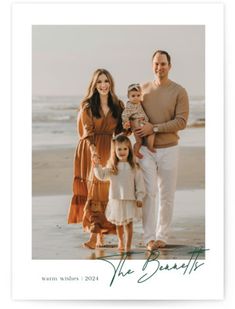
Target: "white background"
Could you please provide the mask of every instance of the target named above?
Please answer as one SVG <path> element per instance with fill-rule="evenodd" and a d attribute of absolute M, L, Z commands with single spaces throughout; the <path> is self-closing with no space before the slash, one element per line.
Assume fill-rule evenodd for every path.
<path fill-rule="evenodd" d="M 67 303 L 61 302 L 19 302 L 11 301 L 10 296 L 10 243 L 11 239 L 10 234 L 10 141 L 10 98 L 11 100 L 10 88 L 10 1 L 1 1 L 0 19 L 1 23 L 1 55 L 0 59 L 1 83 L 1 127 L 1 143 L 3 147 L 1 149 L 1 171 L 3 171 L 1 179 L 2 206 L 1 237 L 1 285 L 1 303 L 4 302 L 4 306 L 22 308 L 35 306 L 62 307 L 76 306 L 78 305 L 86 307 L 96 306 L 101 307 L 110 307 L 110 303 L 96 302 L 95 304 L 91 302 L 71 302 Z M 232 145 L 232 136 L 234 136 L 234 123 L 233 119 L 234 109 L 231 104 L 234 102 L 234 80 L 232 75 L 234 66 L 234 41 L 232 31 L 234 27 L 234 4 L 230 1 L 225 1 L 225 37 L 226 41 L 225 46 L 225 71 L 226 75 L 225 84 L 226 95 L 225 122 L 226 151 L 225 153 L 226 163 L 225 167 L 226 177 L 226 201 L 226 230 L 225 275 L 225 300 L 218 302 L 214 301 L 200 302 L 163 302 L 131 302 L 126 303 L 112 302 L 113 307 L 121 305 L 124 307 L 149 307 L 156 306 L 166 308 L 174 306 L 182 308 L 186 307 L 215 308 L 231 308 L 233 299 L 232 286 L 232 274 L 234 274 L 234 267 L 232 263 L 234 260 L 234 244 L 232 241 L 232 235 L 234 235 L 234 213 L 233 204 L 234 198 L 232 194 L 234 186 L 232 182 L 233 177 L 234 165 L 231 158 L 234 158 L 234 148 Z M 215 74 L 216 72 L 216 62 L 215 64 Z"/>

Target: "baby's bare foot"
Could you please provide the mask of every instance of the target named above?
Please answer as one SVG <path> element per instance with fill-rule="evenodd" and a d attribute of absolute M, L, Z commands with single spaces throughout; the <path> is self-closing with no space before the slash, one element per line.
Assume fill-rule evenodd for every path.
<path fill-rule="evenodd" d="M 151 147 L 148 146 L 148 148 L 151 152 L 156 153 L 157 152 L 155 148 Z"/>

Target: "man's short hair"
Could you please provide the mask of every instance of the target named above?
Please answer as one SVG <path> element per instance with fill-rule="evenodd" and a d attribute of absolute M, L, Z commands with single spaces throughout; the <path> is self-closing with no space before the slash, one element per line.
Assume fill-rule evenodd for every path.
<path fill-rule="evenodd" d="M 153 55 L 152 58 L 152 62 L 153 60 L 153 59 L 157 53 L 164 55 L 166 55 L 168 63 L 169 64 L 171 64 L 171 57 L 168 52 L 167 52 L 163 50 L 156 50 Z"/>

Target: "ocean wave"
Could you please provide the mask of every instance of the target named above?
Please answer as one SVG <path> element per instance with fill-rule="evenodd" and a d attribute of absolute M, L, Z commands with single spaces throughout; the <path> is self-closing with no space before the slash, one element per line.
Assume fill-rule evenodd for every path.
<path fill-rule="evenodd" d="M 203 118 L 199 118 L 201 119 L 197 119 L 188 123 L 187 126 L 189 128 L 198 128 L 205 127 L 205 119 Z"/>
<path fill-rule="evenodd" d="M 56 115 L 54 114 L 50 115 L 46 115 L 43 114 L 39 115 L 33 115 L 32 120 L 36 125 L 36 123 L 40 123 L 47 122 L 45 123 L 54 122 L 72 122 L 76 121 L 77 115 Z"/>

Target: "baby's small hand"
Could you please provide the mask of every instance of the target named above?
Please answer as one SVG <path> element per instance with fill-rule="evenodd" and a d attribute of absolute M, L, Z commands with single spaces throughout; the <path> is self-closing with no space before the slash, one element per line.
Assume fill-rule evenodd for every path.
<path fill-rule="evenodd" d="M 142 201 L 137 201 L 139 200 L 136 201 L 137 207 L 139 207 L 139 208 L 143 206 L 143 205 Z"/>
<path fill-rule="evenodd" d="M 128 121 L 124 123 L 123 128 L 125 129 L 129 129 L 130 127 L 130 121 Z"/>

